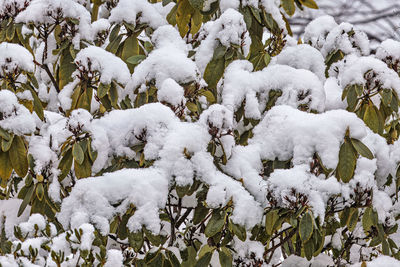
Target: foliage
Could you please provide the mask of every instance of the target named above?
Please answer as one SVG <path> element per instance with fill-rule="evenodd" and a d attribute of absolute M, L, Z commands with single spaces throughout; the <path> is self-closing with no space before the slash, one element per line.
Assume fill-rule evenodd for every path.
<path fill-rule="evenodd" d="M 3 0 L 0 9 L 0 156 L 0 202 L 13 204 L 12 212 L 2 210 L 0 264 L 13 263 L 28 267 L 28 262 L 41 266 L 210 266 L 276 266 L 295 256 L 307 259 L 306 264 L 324 262 L 325 266 L 344 266 L 350 264 L 361 266 L 384 254 L 400 261 L 398 237 L 400 169 L 398 148 L 400 79 L 398 67 L 389 51 L 385 57 L 369 56 L 368 40 L 364 34 L 346 23 L 319 31 L 309 26 L 303 40 L 293 40 L 288 19 L 298 10 L 319 8 L 314 0 L 249 1 L 161 0 L 120 1 L 112 0 Z"/>

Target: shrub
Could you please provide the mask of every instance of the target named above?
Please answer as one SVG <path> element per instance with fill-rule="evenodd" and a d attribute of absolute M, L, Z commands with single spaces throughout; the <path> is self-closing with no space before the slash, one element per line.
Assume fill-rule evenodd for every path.
<path fill-rule="evenodd" d="M 0 266 L 13 266 L 246 266 L 399 266 L 398 230 L 399 210 L 398 190 L 400 185 L 399 120 L 399 42 L 387 40 L 372 52 L 366 35 L 348 23 L 337 24 L 330 16 L 319 17 L 307 26 L 301 40 L 293 40 L 288 19 L 298 10 L 318 7 L 314 0 L 207 1 L 202 0 L 1 0 L 0 5 L 0 141 L 1 215 Z"/>

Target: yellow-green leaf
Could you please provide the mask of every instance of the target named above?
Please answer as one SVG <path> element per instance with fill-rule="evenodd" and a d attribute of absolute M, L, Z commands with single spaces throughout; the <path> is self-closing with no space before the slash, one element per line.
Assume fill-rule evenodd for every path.
<path fill-rule="evenodd" d="M 294 0 L 281 0 L 282 6 L 287 14 L 290 16 L 292 16 L 295 12 L 295 5 Z"/>
<path fill-rule="evenodd" d="M 12 165 L 16 173 L 21 177 L 25 177 L 26 173 L 27 175 L 28 167 L 27 153 L 23 139 L 19 136 L 15 136 L 13 140 L 13 142 L 9 151 L 9 154 Z"/>
<path fill-rule="evenodd" d="M 373 132 L 378 133 L 379 129 L 379 119 L 376 108 L 372 103 L 371 101 L 366 108 L 365 114 L 363 119 L 365 123 Z"/>
<path fill-rule="evenodd" d="M 186 106 L 190 111 L 194 113 L 197 112 L 197 106 L 196 104 L 191 102 L 187 102 L 186 105 Z"/>
<path fill-rule="evenodd" d="M 74 162 L 74 166 L 75 174 L 77 178 L 85 178 L 91 176 L 91 165 L 89 159 L 89 157 L 85 156 L 83 161 L 82 164 L 79 164 L 75 159 Z"/>
<path fill-rule="evenodd" d="M 201 93 L 201 94 L 206 97 L 208 102 L 211 103 L 215 103 L 216 101 L 216 100 L 213 93 L 210 91 L 207 90 Z"/>
<path fill-rule="evenodd" d="M 79 144 L 80 143 L 76 143 L 73 145 L 72 152 L 73 157 L 78 164 L 82 165 L 82 164 L 84 160 L 84 152 L 82 148 Z"/>
<path fill-rule="evenodd" d="M 316 9 L 318 9 L 318 6 L 314 0 L 300 0 L 301 4 L 309 8 Z"/>
<path fill-rule="evenodd" d="M 277 222 L 279 218 L 278 211 L 276 210 L 271 210 L 273 211 L 269 211 L 266 215 L 265 225 L 266 233 L 271 236 L 274 231 L 274 226 L 276 222 Z"/>
<path fill-rule="evenodd" d="M 38 183 L 36 187 L 36 195 L 39 200 L 42 201 L 44 194 L 44 190 L 43 183 Z"/>
<path fill-rule="evenodd" d="M 354 147 L 356 150 L 360 155 L 369 159 L 373 159 L 373 157 L 374 157 L 372 153 L 367 146 L 360 141 L 356 139 L 352 138 L 351 137 L 351 142 Z"/>
<path fill-rule="evenodd" d="M 140 33 L 141 32 L 137 32 L 137 33 L 131 35 L 127 38 L 125 39 L 122 51 L 122 59 L 125 61 L 132 56 L 140 54 L 139 53 L 139 45 L 137 37 Z"/>
<path fill-rule="evenodd" d="M 176 14 L 176 20 L 180 35 L 183 37 L 188 33 L 189 29 L 189 25 L 191 18 L 191 17 L 195 10 L 193 8 L 190 4 L 188 0 L 179 0 L 177 5 L 178 5 L 177 11 Z"/>
<path fill-rule="evenodd" d="M 12 165 L 9 156 L 9 154 L 0 150 L 0 176 L 1 180 L 7 181 L 10 177 L 12 172 Z"/>

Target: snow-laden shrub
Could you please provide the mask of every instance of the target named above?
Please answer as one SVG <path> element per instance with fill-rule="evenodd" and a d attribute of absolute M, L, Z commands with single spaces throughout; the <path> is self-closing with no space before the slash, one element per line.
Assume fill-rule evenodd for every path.
<path fill-rule="evenodd" d="M 293 40 L 288 19 L 297 9 L 318 8 L 313 0 L 0 0 L 0 266 L 7 266 L 265 266 L 400 266 L 399 235 L 400 204 L 398 197 L 400 182 L 399 100 L 400 90 L 400 43 L 393 40 L 384 41 L 374 53 L 365 34 L 349 23 L 338 24 L 329 16 L 320 17 L 306 26 L 302 41 Z"/>

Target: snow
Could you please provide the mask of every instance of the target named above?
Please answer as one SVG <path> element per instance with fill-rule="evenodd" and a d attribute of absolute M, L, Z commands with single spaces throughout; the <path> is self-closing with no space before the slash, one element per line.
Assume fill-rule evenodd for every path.
<path fill-rule="evenodd" d="M 177 83 L 173 79 L 169 78 L 167 78 L 162 84 L 160 89 L 158 90 L 157 95 L 158 100 L 162 102 L 166 102 L 174 106 L 177 106 L 181 104 L 185 104 L 186 100 L 184 97 L 184 89 Z"/>
<path fill-rule="evenodd" d="M 7 15 L 11 17 L 14 15 L 18 14 L 19 10 L 23 10 L 26 6 L 26 4 L 29 4 L 31 0 L 0 0 L 0 17 L 6 17 Z"/>
<path fill-rule="evenodd" d="M 252 227 L 265 224 L 265 211 L 271 208 L 290 209 L 299 194 L 307 198 L 308 209 L 321 226 L 324 222 L 328 206 L 333 198 L 337 199 L 339 209 L 353 205 L 355 190 L 371 191 L 370 205 L 377 211 L 380 223 L 395 225 L 400 205 L 396 198 L 396 184 L 386 185 L 389 174 L 395 177 L 400 158 L 400 140 L 388 145 L 386 137 L 373 133 L 356 114 L 346 111 L 347 102 L 342 100 L 343 90 L 349 85 L 367 85 L 365 73 L 371 71 L 376 75 L 371 79 L 382 87 L 392 89 L 400 95 L 400 79 L 393 66 L 400 62 L 400 42 L 389 39 L 379 45 L 375 54 L 365 33 L 349 23 L 338 24 L 331 16 L 320 16 L 306 27 L 302 45 L 287 34 L 284 11 L 279 0 L 219 0 L 220 9 L 210 17 L 205 17 L 198 34 L 182 38 L 176 27 L 169 25 L 165 17 L 177 6 L 173 1 L 166 5 L 140 0 L 102 1 L 98 20 L 91 22 L 91 2 L 84 0 L 30 0 L 25 11 L 10 7 L 16 22 L 25 24 L 22 32 L 29 40 L 30 47 L 4 42 L 0 44 L 0 75 L 16 76 L 16 89 L 4 83 L 0 92 L 0 128 L 24 138 L 34 164 L 29 170 L 33 177 L 44 176 L 49 197 L 62 208 L 55 216 L 61 225 L 54 225 L 43 215 L 32 213 L 29 205 L 19 218 L 17 213 L 22 201 L 16 197 L 25 181 L 20 182 L 13 176 L 1 191 L 0 211 L 0 225 L 15 248 L 21 246 L 15 257 L 0 256 L 1 266 L 58 266 L 49 253 L 64 253 L 66 261 L 61 266 L 82 264 L 79 251 L 100 252 L 95 240 L 97 230 L 103 237 L 111 233 L 110 224 L 117 216 L 121 217 L 130 209 L 135 210 L 126 225 L 131 233 L 143 229 L 171 238 L 171 224 L 160 216 L 168 205 L 183 204 L 184 209 L 195 208 L 199 191 L 205 189 L 202 204 L 211 209 L 228 208 L 230 222 L 243 226 L 248 232 L 244 242 L 235 237 L 228 245 L 232 250 L 234 259 L 244 259 L 243 264 L 251 264 L 252 259 L 263 259 L 266 247 L 262 242 L 250 240 Z M 269 65 L 256 72 L 248 58 L 251 41 L 241 9 L 248 6 L 271 14 L 284 36 L 285 44 L 281 53 L 273 57 Z M 125 103 L 110 111 L 101 110 L 94 94 L 91 110 L 79 109 L 71 110 L 71 96 L 82 81 L 81 73 L 87 74 L 94 89 L 100 84 L 117 84 L 119 102 L 128 95 L 133 106 L 139 93 L 156 92 L 147 103 L 134 109 Z M 78 52 L 73 62 L 78 68 L 72 75 L 72 81 L 57 92 L 44 68 L 35 67 L 34 60 L 47 65 L 58 82 L 59 57 L 53 50 L 61 47 L 52 33 L 45 43 L 37 38 L 40 30 L 58 19 L 61 27 L 75 27 L 76 32 L 67 37 Z M 97 153 L 89 178 L 78 179 L 72 174 L 59 182 L 59 167 L 64 144 L 83 139 L 90 138 L 91 149 Z M 141 47 L 147 41 L 143 59 L 132 71 L 121 58 L 120 50 L 115 54 L 106 51 L 111 27 L 125 23 L 142 30 L 138 38 Z M 374 155 L 373 159 L 358 156 L 353 177 L 347 184 L 334 176 L 346 132 L 366 145 Z M 206 67 L 220 47 L 240 50 L 245 59 L 230 61 L 215 91 L 207 87 L 203 78 Z M 308 261 L 293 255 L 284 260 L 279 249 L 271 256 L 270 265 L 320 267 L 335 264 L 329 251 Z M 18 86 L 28 81 L 27 72 L 34 75 L 38 81 L 37 94 L 43 103 L 45 120 L 40 120 L 31 110 L 32 93 Z M 106 266 L 122 266 L 130 249 L 123 252 L 119 243 L 113 241 L 106 244 Z M 180 236 L 191 223 L 193 212 L 189 210 L 187 220 L 179 227 L 177 240 L 169 248 L 181 261 L 186 237 Z M 325 243 L 338 250 L 344 242 L 343 228 L 339 228 L 325 238 Z M 180 200 L 176 198 L 176 186 L 191 186 L 196 182 L 201 184 L 200 190 Z M 350 249 L 350 264 L 371 253 L 374 248 L 362 248 L 357 244 Z M 385 255 L 367 262 L 367 266 L 398 266 L 399 262 Z M 332 65 L 326 74 L 326 57 L 340 49 L 346 56 Z M 317 154 L 330 173 L 319 174 L 311 168 Z M 287 169 L 268 170 L 266 166 L 276 160 L 290 162 Z M 106 172 L 129 161 L 145 162 L 138 167 Z M 204 245 L 208 239 L 199 229 L 190 234 Z M 39 253 L 33 264 L 25 255 L 29 255 L 29 247 L 36 248 Z M 366 236 L 359 222 L 353 235 L 361 241 Z M 210 104 L 203 94 L 206 89 L 216 96 L 216 103 Z M 198 113 L 188 111 L 185 106 L 189 102 L 201 105 Z M 5 10 L 12 0 L 0 0 L 0 18 Z M 14 226 L 18 226 L 24 237 L 21 241 L 13 235 Z M 203 11 L 207 11 L 216 0 L 203 1 Z M 15 5 L 24 10 L 25 1 L 15 0 Z M 387 118 L 386 124 L 394 123 L 399 114 Z M 211 263 L 218 265 L 218 253 L 214 252 Z M 249 132 L 249 138 L 243 143 L 240 136 Z M 124 26 L 118 34 L 126 35 L 128 29 Z M 148 246 L 146 250 L 157 251 L 160 247 Z M 175 113 L 177 108 L 184 110 L 178 117 Z M 389 237 L 398 241 L 398 233 Z M 264 31 L 264 40 L 271 33 Z M 284 222 L 283 230 L 291 226 Z M 50 226 L 50 237 L 45 234 Z"/>
<path fill-rule="evenodd" d="M 165 206 L 168 189 L 168 181 L 162 172 L 152 168 L 140 170 L 138 169 L 126 169 L 111 173 L 107 173 L 100 177 L 96 177 L 79 180 L 75 186 L 69 197 L 65 198 L 62 204 L 60 213 L 56 216 L 64 227 L 76 228 L 85 223 L 92 223 L 100 230 L 103 235 L 109 233 L 109 221 L 114 216 L 118 214 L 123 215 L 131 203 L 137 208 L 134 214 L 128 221 L 128 226 L 131 231 L 137 231 L 143 226 L 155 233 L 158 233 L 160 229 L 160 220 L 157 211 Z M 116 209 L 112 205 L 120 202 L 122 203 Z"/>
<path fill-rule="evenodd" d="M 341 23 L 341 24 L 332 29 L 327 36 L 324 44 L 321 49 L 321 52 L 326 58 L 331 52 L 341 50 L 345 54 L 354 54 L 360 56 L 365 56 L 369 55 L 370 51 L 369 41 L 367 35 L 363 32 L 359 30 L 352 25 L 348 23 Z"/>
<path fill-rule="evenodd" d="M 32 0 L 28 7 L 18 15 L 14 20 L 18 23 L 32 23 L 36 25 L 46 24 L 50 24 L 55 22 L 55 18 L 70 18 L 79 20 L 79 30 L 78 34 L 74 38 L 73 43 L 77 44 L 79 40 L 89 37 L 89 41 L 92 35 L 91 30 L 91 17 L 89 12 L 81 5 L 72 0 Z"/>
<path fill-rule="evenodd" d="M 14 226 L 19 224 L 28 220 L 30 211 L 30 207 L 27 207 L 21 215 L 20 217 L 17 217 L 17 213 L 18 209 L 22 202 L 22 200 L 16 199 L 10 199 L 6 200 L 1 200 L 0 203 L 0 229 L 4 228 L 7 237 L 11 239 L 14 235 Z M 5 222 L 3 226 L 3 218 L 5 218 Z"/>
<path fill-rule="evenodd" d="M 400 79 L 396 72 L 388 67 L 385 63 L 371 56 L 367 57 L 358 57 L 354 55 L 349 55 L 339 62 L 337 66 L 339 71 L 338 78 L 339 83 L 343 89 L 347 86 L 356 84 L 361 85 L 366 85 L 368 81 L 365 77 L 365 74 L 370 71 L 373 71 L 374 75 L 373 80 L 380 84 L 382 88 L 395 90 L 398 95 L 400 92 Z"/>
<path fill-rule="evenodd" d="M 118 23 L 123 21 L 132 24 L 134 27 L 138 21 L 139 24 L 147 24 L 154 29 L 167 24 L 167 22 L 163 16 L 159 13 L 157 8 L 152 4 L 145 0 L 137 0 L 133 1 L 129 0 L 120 0 L 115 8 L 111 12 L 109 19 L 110 23 Z"/>
<path fill-rule="evenodd" d="M 243 50 L 243 55 L 247 56 L 250 50 L 251 40 L 244 21 L 242 14 L 233 9 L 227 9 L 220 17 L 214 21 L 210 21 L 204 24 L 200 30 L 200 38 L 203 39 L 197 50 L 195 57 L 196 64 L 203 74 L 207 65 L 212 59 L 214 51 L 219 44 L 228 48 L 233 44 L 241 46 Z"/>
<path fill-rule="evenodd" d="M 83 49 L 76 55 L 75 62 L 78 66 L 78 70 L 73 74 L 77 75 L 79 70 L 81 69 L 88 71 L 96 71 L 100 73 L 100 82 L 106 84 L 110 84 L 112 80 L 124 84 L 128 82 L 130 75 L 129 69 L 125 63 L 119 58 L 113 54 L 101 48 L 94 46 L 90 46 L 84 49 Z"/>
<path fill-rule="evenodd" d="M 397 260 L 392 257 L 382 255 L 377 258 L 369 262 L 367 262 L 367 267 L 377 267 L 400 266 L 400 261 Z M 361 264 L 353 264 L 352 267 L 356 267 L 360 265 Z"/>
<path fill-rule="evenodd" d="M 111 249 L 107 251 L 107 260 L 104 266 L 105 267 L 119 267 L 123 266 L 123 256 L 121 252 L 121 251 L 115 249 Z"/>
<path fill-rule="evenodd" d="M 316 49 L 311 46 L 306 44 L 298 45 L 292 47 L 288 47 L 283 50 L 280 54 L 273 58 L 272 64 L 275 63 L 281 65 L 287 65 L 297 69 L 303 69 L 308 70 L 312 72 L 323 82 L 325 81 L 325 62 L 324 58 L 320 52 Z"/>
<path fill-rule="evenodd" d="M 277 23 L 280 29 L 282 30 L 283 34 L 287 34 L 286 24 L 282 16 L 282 15 L 281 11 L 279 7 L 280 5 L 280 1 L 278 0 L 260 0 L 262 8 L 263 8 L 266 12 L 270 14 Z"/>
<path fill-rule="evenodd" d="M 31 133 L 35 132 L 36 125 L 34 116 L 29 111 L 26 107 L 18 103 L 17 97 L 11 91 L 5 90 L 0 90 L 0 113 L 2 113 L 2 119 L 0 119 L 0 127 L 13 133 L 20 135 Z"/>
<path fill-rule="evenodd" d="M 304 37 L 304 43 L 307 43 L 311 45 L 319 50 L 324 46 L 328 33 L 333 29 L 338 26 L 333 17 L 328 15 L 324 15 L 326 16 L 321 16 L 315 19 L 308 24 L 305 29 L 303 39 Z"/>
<path fill-rule="evenodd" d="M 45 229 L 46 225 L 45 218 L 40 214 L 32 214 L 29 218 L 27 222 L 22 222 L 24 223 L 19 224 L 19 226 L 23 234 L 28 234 L 35 231 L 35 226 L 40 231 Z"/>
<path fill-rule="evenodd" d="M 243 60 L 244 61 L 235 61 L 228 66 L 225 71 L 221 95 L 222 104 L 235 112 L 241 105 L 244 100 L 246 100 L 245 109 L 245 116 L 248 118 L 261 119 L 261 114 L 266 107 L 268 96 L 271 90 L 280 90 L 283 94 L 276 100 L 276 105 L 289 105 L 296 108 L 302 104 L 309 105 L 309 109 L 320 111 L 324 110 L 325 98 L 325 94 L 322 83 L 316 75 L 308 70 L 300 69 L 295 69 L 289 66 L 283 65 L 275 65 L 269 66 L 260 71 L 253 72 L 253 67 L 251 63 Z M 301 95 L 303 99 L 299 98 Z"/>
<path fill-rule="evenodd" d="M 390 59 L 391 62 L 395 63 L 396 61 L 400 61 L 400 42 L 392 39 L 388 39 L 384 41 L 378 46 L 376 53 L 376 57 L 384 61 Z"/>
<path fill-rule="evenodd" d="M 28 50 L 21 46 L 17 44 L 2 42 L 0 45 L 0 66 L 3 76 L 8 73 L 14 73 L 15 71 L 19 71 L 23 70 L 29 72 L 33 72 L 34 70 L 33 57 Z"/>
<path fill-rule="evenodd" d="M 347 102 L 344 100 L 342 100 L 342 96 L 343 90 L 339 84 L 338 83 L 337 79 L 333 77 L 329 77 L 326 81 L 324 85 L 326 97 L 325 108 L 326 111 L 330 110 L 341 109 L 346 109 L 347 107 Z"/>
<path fill-rule="evenodd" d="M 140 92 L 144 91 L 141 86 L 145 87 L 145 84 L 154 80 L 157 88 L 161 88 L 165 80 L 169 78 L 174 80 L 177 84 L 184 84 L 199 80 L 198 79 L 198 70 L 194 62 L 187 57 L 188 53 L 188 48 L 186 44 L 180 36 L 178 31 L 169 25 L 160 27 L 153 33 L 152 42 L 154 43 L 155 49 L 136 67 L 131 79 L 126 88 L 130 91 L 133 91 L 140 86 Z"/>

